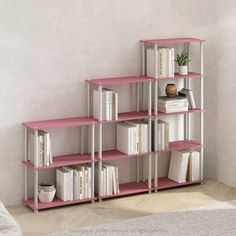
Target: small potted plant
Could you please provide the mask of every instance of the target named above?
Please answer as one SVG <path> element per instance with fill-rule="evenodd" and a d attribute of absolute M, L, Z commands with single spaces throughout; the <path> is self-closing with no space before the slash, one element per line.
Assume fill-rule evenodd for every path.
<path fill-rule="evenodd" d="M 188 53 L 184 51 L 182 51 L 181 54 L 177 54 L 177 57 L 175 61 L 177 62 L 178 66 L 178 71 L 180 75 L 188 75 L 188 65 L 191 60 L 189 57 Z"/>

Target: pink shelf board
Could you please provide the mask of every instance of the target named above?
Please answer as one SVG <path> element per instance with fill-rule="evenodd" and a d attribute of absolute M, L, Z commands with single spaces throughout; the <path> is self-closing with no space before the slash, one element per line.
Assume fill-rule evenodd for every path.
<path fill-rule="evenodd" d="M 188 181 L 184 183 L 178 183 L 166 177 L 162 178 L 159 178 L 158 181 L 158 190 L 172 188 L 183 186 L 193 185 L 195 184 L 199 184 L 203 182 L 201 180 L 195 181 Z"/>
<path fill-rule="evenodd" d="M 185 43 L 201 42 L 205 41 L 204 39 L 192 38 L 170 38 L 166 39 L 156 39 L 146 40 L 142 40 L 140 41 L 148 44 L 168 44 Z"/>
<path fill-rule="evenodd" d="M 108 123 L 117 122 L 130 120 L 141 119 L 146 119 L 150 117 L 146 111 L 142 112 L 137 112 L 133 111 L 135 112 L 127 112 L 119 113 L 118 116 L 118 120 L 111 120 L 109 121 L 103 120 L 102 123 Z"/>
<path fill-rule="evenodd" d="M 126 76 L 128 77 L 124 77 L 106 78 L 96 79 L 90 80 L 86 80 L 86 82 L 96 85 L 114 85 L 125 84 L 138 83 L 152 81 L 153 79 L 148 77 L 142 76 L 141 77 L 137 76 Z"/>
<path fill-rule="evenodd" d="M 188 75 L 181 75 L 177 73 L 176 72 L 174 77 L 158 78 L 158 80 L 170 80 L 174 79 L 175 81 L 175 79 L 188 78 L 200 78 L 201 76 L 201 74 L 199 73 L 193 72 L 189 72 Z M 155 78 L 150 77 L 150 78 L 155 79 Z"/>
<path fill-rule="evenodd" d="M 34 204 L 34 199 L 32 198 L 25 201 L 25 205 L 33 209 L 33 210 L 39 210 L 51 208 L 56 207 L 62 206 L 75 204 L 89 202 L 93 200 L 96 200 L 96 198 L 92 198 L 79 200 L 71 201 L 63 201 L 56 197 L 55 197 L 53 201 L 49 203 L 41 203 L 39 200 L 38 204 L 38 208 L 36 209 L 35 209 Z"/>
<path fill-rule="evenodd" d="M 192 140 L 181 140 L 177 141 L 169 142 L 169 148 L 165 150 L 156 151 L 155 153 L 159 153 L 173 151 L 187 149 L 197 149 L 204 146 L 205 145 L 201 145 L 199 142 Z"/>
<path fill-rule="evenodd" d="M 185 114 L 194 113 L 200 113 L 206 111 L 199 108 L 194 108 L 196 109 L 191 109 L 187 111 L 179 112 L 166 113 L 162 112 L 158 112 L 157 118 L 158 117 L 162 116 L 175 115 Z"/>
<path fill-rule="evenodd" d="M 27 122 L 23 123 L 23 125 L 34 130 L 47 129 L 52 128 L 56 128 L 71 127 L 87 125 L 96 124 L 97 122 L 95 118 L 89 117 L 75 117 L 71 118 L 67 118 L 59 119 L 47 120 L 37 121 Z"/>
<path fill-rule="evenodd" d="M 112 195 L 98 197 L 104 199 L 106 198 L 109 198 L 121 196 L 134 194 L 139 193 L 147 192 L 149 191 L 148 187 L 146 183 L 140 183 L 132 182 L 134 183 L 130 183 L 120 184 L 120 192 L 121 193 Z"/>
<path fill-rule="evenodd" d="M 145 155 L 152 154 L 152 152 L 141 153 L 137 154 L 128 155 L 117 150 L 106 150 L 102 152 L 102 160 L 104 161 L 120 159 L 125 159 L 130 157 L 143 156 Z M 98 160 L 98 155 L 96 152 L 96 160 Z"/>
<path fill-rule="evenodd" d="M 53 164 L 46 166 L 35 167 L 30 161 L 23 161 L 23 165 L 24 163 L 28 168 L 42 170 L 46 169 L 57 168 L 59 167 L 73 165 L 87 163 L 95 162 L 96 161 L 92 161 L 91 158 L 90 154 L 71 154 L 73 155 L 68 155 L 53 157 Z"/>

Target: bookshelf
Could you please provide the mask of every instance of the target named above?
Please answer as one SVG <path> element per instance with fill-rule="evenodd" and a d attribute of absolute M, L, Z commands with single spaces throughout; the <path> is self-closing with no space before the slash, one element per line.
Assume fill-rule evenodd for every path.
<path fill-rule="evenodd" d="M 203 117 L 204 111 L 203 88 L 204 90 L 203 81 L 204 76 L 203 72 L 203 44 L 204 40 L 193 38 L 174 38 L 168 39 L 141 40 L 141 76 L 132 76 L 86 80 L 87 84 L 87 116 L 49 120 L 28 122 L 23 123 L 25 130 L 25 156 L 23 161 L 25 176 L 25 194 L 24 201 L 25 205 L 31 208 L 36 212 L 39 210 L 56 207 L 87 202 L 101 201 L 103 199 L 140 193 L 149 193 L 171 188 L 188 186 L 195 184 L 199 184 L 203 182 L 203 165 L 204 137 L 203 132 L 204 128 Z M 48 169 L 54 169 L 59 167 L 79 164 L 90 163 L 92 172 L 92 198 L 73 201 L 63 201 L 55 197 L 52 203 L 42 203 L 38 201 L 38 172 Z M 185 52 L 189 52 L 190 43 L 199 43 L 200 47 L 200 72 L 191 72 L 187 75 L 180 75 L 175 72 L 174 77 L 158 78 L 156 69 L 154 78 L 146 76 L 146 47 L 153 47 L 155 52 L 157 52 L 158 47 L 167 44 L 183 44 Z M 84 129 L 88 126 L 88 147 L 89 153 L 82 153 L 65 155 L 53 157 L 53 163 L 48 166 L 38 166 L 38 151 L 37 136 L 39 130 L 44 130 L 64 128 L 81 126 L 81 147 L 84 147 Z M 103 140 L 102 136 L 103 132 L 103 125 L 124 121 L 138 120 L 139 119 L 144 119 L 148 121 L 148 152 L 129 155 L 115 149 L 111 150 L 103 150 Z M 190 79 L 200 79 L 200 107 L 181 112 L 164 113 L 158 111 L 158 89 L 160 81 L 173 80 L 178 80 L 183 79 L 185 88 L 190 88 Z M 158 169 L 159 155 L 162 153 L 186 149 L 196 149 L 200 150 L 200 179 L 197 181 L 188 181 L 181 184 L 171 180 L 166 177 L 158 178 Z M 136 181 L 130 183 L 120 184 L 120 190 L 119 194 L 107 195 L 105 196 L 101 194 L 101 181 L 102 165 L 104 161 L 123 160 L 129 158 L 136 158 Z M 107 86 L 131 85 L 135 86 L 136 106 L 136 111 L 122 112 L 118 114 L 118 120 L 103 120 L 102 113 L 103 89 Z M 154 134 L 154 151 L 151 146 L 152 138 L 152 120 L 154 120 L 154 131 L 157 130 L 157 123 L 159 118 L 167 116 L 184 115 L 184 139 L 171 142 L 169 142 L 169 148 L 165 150 L 157 150 L 157 138 Z M 194 114 L 200 112 L 200 141 L 191 140 L 190 114 Z M 99 119 L 92 118 L 92 91 L 95 87 L 99 92 Z M 33 198 L 28 198 L 28 169 L 34 172 L 34 193 Z M 30 161 L 28 151 L 29 147 L 28 140 L 30 132 L 34 134 L 34 150 L 33 161 Z M 141 171 L 143 160 L 148 160 L 148 177 L 146 178 Z M 95 197 L 95 163 L 98 163 L 98 193 Z M 95 126 L 97 126 L 98 150 L 99 151 L 95 152 Z M 157 53 L 154 53 L 154 62 L 157 63 Z M 154 174 L 151 172 L 154 164 Z"/>

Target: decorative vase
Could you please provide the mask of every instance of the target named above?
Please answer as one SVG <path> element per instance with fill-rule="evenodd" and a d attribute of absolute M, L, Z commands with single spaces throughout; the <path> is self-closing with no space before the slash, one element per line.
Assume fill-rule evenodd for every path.
<path fill-rule="evenodd" d="M 45 203 L 47 203 L 52 202 L 55 196 L 56 190 L 53 184 L 40 184 L 39 187 L 40 190 L 39 191 L 38 197 L 39 197 L 40 202 Z"/>
<path fill-rule="evenodd" d="M 165 91 L 167 96 L 170 97 L 175 97 L 177 94 L 177 89 L 175 84 L 167 84 Z"/>
<path fill-rule="evenodd" d="M 179 68 L 179 74 L 182 75 L 188 75 L 188 67 L 186 64 L 185 66 L 181 66 L 177 67 Z"/>

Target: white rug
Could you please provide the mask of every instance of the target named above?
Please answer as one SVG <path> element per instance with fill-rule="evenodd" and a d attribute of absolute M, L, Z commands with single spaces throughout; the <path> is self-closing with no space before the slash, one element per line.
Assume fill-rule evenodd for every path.
<path fill-rule="evenodd" d="M 226 202 L 193 209 L 185 211 L 170 213 L 164 213 L 128 220 L 121 221 L 115 223 L 99 225 L 91 227 L 87 227 L 76 230 L 66 231 L 50 235 L 52 236 L 72 236 L 76 235 L 85 236 L 140 236 L 158 235 L 169 236 L 171 235 L 176 236 L 183 236 L 187 235 L 194 236 L 209 236 L 214 235 L 218 236 L 236 235 L 236 200 L 231 202 Z"/>

